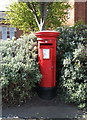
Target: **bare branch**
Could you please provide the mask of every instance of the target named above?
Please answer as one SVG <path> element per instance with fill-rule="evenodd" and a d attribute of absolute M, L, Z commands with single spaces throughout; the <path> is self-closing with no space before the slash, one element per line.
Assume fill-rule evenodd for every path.
<path fill-rule="evenodd" d="M 30 3 L 28 2 L 26 2 L 27 5 L 29 9 L 31 9 L 33 12 L 33 9 Z"/>
<path fill-rule="evenodd" d="M 41 17 L 40 24 L 42 28 L 43 31 L 45 28 L 44 23 L 45 25 L 45 21 L 48 13 L 47 7 L 48 3 L 46 2 L 41 2 L 40 5 L 40 11 Z"/>
<path fill-rule="evenodd" d="M 38 3 L 40 8 L 40 19 L 39 17 L 37 13 L 38 13 L 36 9 L 37 5 L 37 4 L 33 2 L 29 3 L 31 2 L 27 2 L 28 8 L 30 8 L 31 12 L 32 11 L 35 18 L 37 24 L 40 30 L 44 30 L 45 28 L 45 23 L 47 16 L 47 15 L 49 11 L 48 10 L 48 5 L 51 5 L 53 3 L 45 2 L 40 2 Z"/>
<path fill-rule="evenodd" d="M 31 3 L 27 2 L 28 9 L 29 7 L 33 13 L 37 24 L 40 30 L 40 23 L 37 13 L 35 6 L 36 7 L 34 3 Z"/>

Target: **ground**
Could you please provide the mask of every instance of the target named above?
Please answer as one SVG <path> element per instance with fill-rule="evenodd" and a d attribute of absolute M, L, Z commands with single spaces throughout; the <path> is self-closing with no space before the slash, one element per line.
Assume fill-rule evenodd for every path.
<path fill-rule="evenodd" d="M 85 112 L 79 109 L 78 108 L 76 105 L 64 103 L 65 102 L 61 101 L 59 97 L 57 97 L 51 100 L 44 100 L 38 97 L 38 95 L 34 96 L 31 100 L 26 102 L 25 104 L 19 105 L 12 105 L 8 107 L 9 106 L 3 105 L 2 111 L 2 115 L 3 119 L 1 120 L 16 120 L 12 118 L 15 118 L 18 120 L 31 120 L 32 117 L 33 120 L 37 119 L 36 118 L 41 120 L 46 119 L 44 120 L 48 119 L 52 119 L 50 120 L 54 119 L 55 120 L 55 119 L 62 120 L 60 119 L 65 120 L 71 120 L 71 119 L 75 120 L 75 118 L 76 118 L 83 120 L 87 120 L 87 118 L 85 116 Z M 10 119 L 5 119 L 8 118 Z M 19 119 L 16 118 L 21 118 Z"/>

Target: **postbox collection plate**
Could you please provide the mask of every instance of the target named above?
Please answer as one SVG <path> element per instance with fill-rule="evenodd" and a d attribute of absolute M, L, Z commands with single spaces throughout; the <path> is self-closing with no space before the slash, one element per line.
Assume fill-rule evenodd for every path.
<path fill-rule="evenodd" d="M 43 59 L 50 59 L 50 49 L 43 49 Z"/>

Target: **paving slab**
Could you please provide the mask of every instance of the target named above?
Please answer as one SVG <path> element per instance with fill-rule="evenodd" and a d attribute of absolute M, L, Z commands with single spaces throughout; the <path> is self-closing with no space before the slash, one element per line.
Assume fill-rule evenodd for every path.
<path fill-rule="evenodd" d="M 9 106 L 9 107 L 5 105 L 3 106 L 2 111 L 2 116 L 3 120 L 7 118 L 11 118 L 11 120 L 13 120 L 12 118 L 28 119 L 30 120 L 32 117 L 32 119 L 36 118 L 43 119 L 52 119 L 50 118 L 54 119 L 59 118 L 60 120 L 63 119 L 67 118 L 67 120 L 70 119 L 79 118 L 83 118 L 84 114 L 85 114 L 84 111 L 83 111 L 79 109 L 78 108 L 76 105 L 71 104 L 67 104 L 63 102 L 62 103 L 58 97 L 57 97 L 51 100 L 45 100 L 41 99 L 37 96 L 34 97 L 30 100 L 25 103 L 26 104 L 21 105 Z"/>

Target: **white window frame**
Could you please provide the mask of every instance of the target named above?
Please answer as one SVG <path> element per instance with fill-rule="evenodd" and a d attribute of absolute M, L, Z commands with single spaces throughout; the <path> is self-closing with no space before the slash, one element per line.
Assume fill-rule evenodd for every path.
<path fill-rule="evenodd" d="M 67 18 L 70 19 L 71 13 L 71 11 L 70 6 L 67 10 L 68 14 L 67 13 Z"/>
<path fill-rule="evenodd" d="M 7 27 L 6 26 L 2 26 L 2 38 L 3 40 L 7 40 Z"/>

